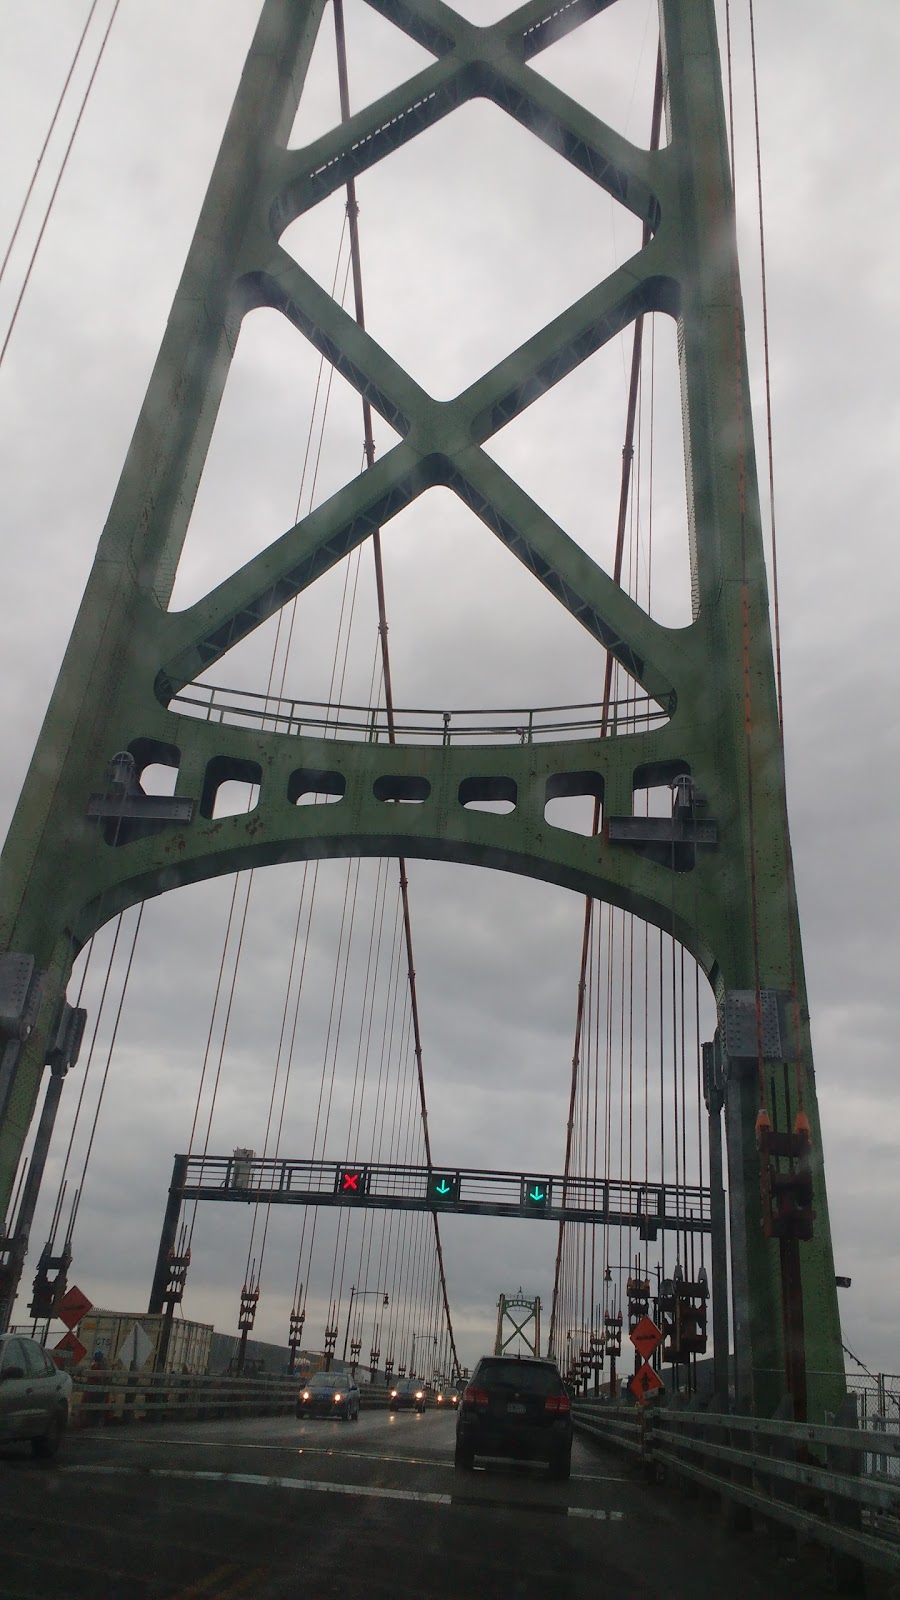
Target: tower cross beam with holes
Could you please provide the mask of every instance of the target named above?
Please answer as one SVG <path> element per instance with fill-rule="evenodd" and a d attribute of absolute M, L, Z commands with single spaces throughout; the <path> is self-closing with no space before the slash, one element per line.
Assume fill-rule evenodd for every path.
<path fill-rule="evenodd" d="M 640 150 L 531 69 L 530 60 L 615 0 L 573 0 L 549 13 L 545 0 L 530 0 L 497 24 L 479 29 L 438 0 L 367 0 L 372 7 L 434 56 L 433 64 L 302 150 L 286 148 L 326 0 L 265 0 L 156 365 L 0 865 L 0 953 L 27 957 L 0 1043 L 0 1200 L 8 1199 L 73 961 L 90 934 L 125 907 L 188 883 L 251 866 L 321 856 L 397 854 L 483 865 L 536 877 L 630 910 L 681 940 L 704 968 L 719 1002 L 718 1077 L 726 1113 L 735 1358 L 741 1400 L 772 1410 L 787 1383 L 797 1402 L 808 1382 L 811 1417 L 839 1401 L 841 1346 L 796 903 L 793 889 L 713 0 L 660 0 L 667 145 Z M 431 742 L 323 736 L 293 703 L 253 719 L 221 707 L 205 721 L 193 680 L 421 494 L 437 484 L 451 489 L 636 681 L 647 705 L 643 731 L 588 728 L 576 739 L 516 737 L 477 747 L 446 732 Z M 279 245 L 284 229 L 318 202 L 474 97 L 488 98 L 643 222 L 647 245 L 452 401 L 435 401 Z M 484 452 L 486 440 L 643 313 L 677 318 L 685 428 L 694 621 L 679 631 L 659 625 Z M 401 437 L 394 448 L 184 612 L 167 610 L 196 492 L 243 318 L 254 307 L 273 307 L 329 361 Z M 785 1087 L 799 1056 L 811 1135 L 808 1163 L 814 1236 L 797 1241 L 789 1174 L 797 1164 Z M 596 838 L 553 828 L 544 818 L 548 799 L 581 793 L 602 801 L 603 829 Z M 214 819 L 215 791 L 231 778 L 260 786 L 251 813 Z M 675 781 L 673 817 L 640 822 L 635 791 Z M 178 769 L 174 798 L 144 795 L 139 775 L 151 763 Z M 773 1085 L 772 1134 L 761 1161 L 757 1136 L 760 1066 Z M 508 815 L 473 810 L 470 803 L 510 801 Z M 298 805 L 308 793 L 332 795 L 332 805 Z"/>

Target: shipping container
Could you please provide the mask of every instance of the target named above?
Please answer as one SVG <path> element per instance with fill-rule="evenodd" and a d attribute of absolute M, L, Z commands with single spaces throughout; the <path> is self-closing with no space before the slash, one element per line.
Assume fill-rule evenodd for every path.
<path fill-rule="evenodd" d="M 154 1370 L 165 1318 L 162 1314 L 128 1313 L 93 1308 L 83 1318 L 76 1332 L 87 1353 L 80 1365 L 82 1369 L 93 1365 L 118 1370 L 148 1373 Z M 208 1370 L 213 1326 L 176 1318 L 172 1322 L 164 1370 L 171 1373 L 206 1374 Z"/>

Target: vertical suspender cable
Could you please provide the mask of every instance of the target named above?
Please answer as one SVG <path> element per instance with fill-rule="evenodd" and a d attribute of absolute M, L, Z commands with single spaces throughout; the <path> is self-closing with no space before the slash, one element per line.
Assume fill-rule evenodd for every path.
<path fill-rule="evenodd" d="M 427 1166 L 431 1166 L 431 1150 L 424 1079 L 422 1045 L 418 1007 L 405 858 L 400 857 L 399 869 L 405 945 L 407 956 L 411 1010 L 420 1107 Z M 384 693 L 389 742 L 396 743 L 380 530 L 376 527 L 372 534 L 382 658 Z M 356 319 L 359 326 L 365 329 L 365 322 L 358 217 L 355 183 L 351 176 L 346 185 L 349 230 Z M 344 122 L 350 119 L 350 105 L 343 0 L 333 0 L 341 114 Z M 459 1367 L 453 1332 L 438 1218 L 434 1211 L 432 1215 L 436 1250 L 438 1255 L 444 1308 L 455 1363 Z M 374 465 L 375 453 L 371 406 L 364 396 L 362 402 L 366 460 L 369 468 Z"/>
<path fill-rule="evenodd" d="M 634 448 L 634 437 L 640 377 L 644 314 L 635 319 L 626 420 L 613 572 L 614 581 L 618 584 L 621 580 Z M 593 901 L 589 895 L 585 900 L 581 956 L 576 1008 L 575 1030 L 563 1175 L 563 1206 L 567 1200 L 567 1186 L 572 1160 L 572 1144 L 584 1014 L 585 990 Z M 662 54 L 658 50 L 651 124 L 650 150 L 659 150 L 663 101 Z M 557 1329 L 557 1309 L 565 1230 L 565 1223 L 559 1223 L 548 1344 L 548 1351 L 553 1352 Z M 605 667 L 600 736 L 607 737 L 612 681 L 613 657 L 607 652 Z M 600 822 L 600 802 L 598 797 L 593 804 L 592 837 L 598 833 Z M 642 237 L 642 248 L 650 242 L 651 230 L 645 222 Z"/>

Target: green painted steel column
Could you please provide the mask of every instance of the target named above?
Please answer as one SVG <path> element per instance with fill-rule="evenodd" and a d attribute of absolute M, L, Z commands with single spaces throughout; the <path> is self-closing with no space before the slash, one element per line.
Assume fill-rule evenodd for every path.
<path fill-rule="evenodd" d="M 720 1004 L 727 1050 L 726 1124 L 737 1357 L 744 1401 L 772 1412 L 785 1385 L 779 1241 L 764 1236 L 756 1129 L 760 1063 L 727 1039 L 730 1001 L 761 990 L 796 994 L 801 1035 L 762 1057 L 764 1092 L 774 1127 L 788 1130 L 797 1107 L 791 1084 L 799 1048 L 811 1136 L 815 1237 L 799 1245 L 811 1417 L 833 1409 L 842 1387 L 841 1347 L 796 902 L 792 882 L 730 181 L 713 0 L 660 0 L 669 144 L 657 152 L 639 150 L 529 67 L 540 50 L 605 7 L 601 0 L 552 11 L 535 1 L 493 26 L 479 29 L 434 0 L 378 0 L 377 9 L 431 51 L 435 62 L 302 151 L 285 148 L 326 0 L 266 0 L 131 447 L 0 865 L 0 951 L 29 952 L 48 978 L 32 1036 L 5 1049 L 11 1091 L 0 1122 L 0 1203 L 8 1195 L 38 1091 L 47 1037 L 76 952 L 96 928 L 139 900 L 242 867 L 323 856 L 392 854 L 465 862 L 537 877 L 631 910 L 680 939 L 702 965 Z M 448 486 L 635 680 L 648 714 L 646 731 L 485 747 L 324 740 L 314 727 L 201 723 L 178 699 L 197 676 L 434 485 Z M 488 98 L 650 227 L 650 243 L 450 402 L 430 397 L 279 245 L 286 226 L 469 99 Z M 688 629 L 658 625 L 484 451 L 493 435 L 643 312 L 677 318 L 683 392 L 694 617 Z M 396 447 L 183 613 L 165 609 L 243 316 L 258 305 L 275 309 L 340 371 L 401 436 Z M 614 831 L 634 820 L 636 788 L 689 775 L 706 839 L 674 865 Z M 160 760 L 178 769 L 173 815 L 153 816 L 138 788 L 110 786 L 109 762 L 124 750 L 140 770 Z M 579 784 L 603 801 L 604 833 L 589 839 L 548 825 L 545 802 Z M 260 784 L 253 814 L 212 820 L 216 788 L 231 775 Z M 467 800 L 496 794 L 498 785 L 516 801 L 508 817 L 467 810 Z M 337 804 L 300 807 L 298 797 L 325 785 Z"/>

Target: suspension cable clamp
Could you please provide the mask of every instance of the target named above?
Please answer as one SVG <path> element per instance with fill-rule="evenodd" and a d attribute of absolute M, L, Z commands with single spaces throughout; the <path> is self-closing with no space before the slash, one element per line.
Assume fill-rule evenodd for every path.
<path fill-rule="evenodd" d="M 86 1008 L 74 1007 L 63 1001 L 59 1011 L 55 1028 L 47 1046 L 45 1062 L 54 1074 L 64 1077 L 68 1069 L 77 1065 L 87 1021 Z"/>

